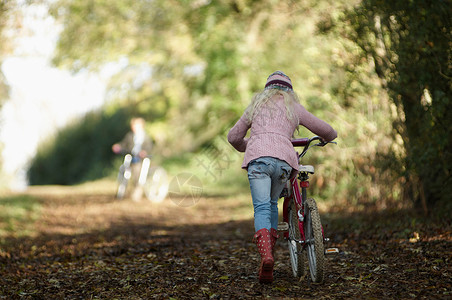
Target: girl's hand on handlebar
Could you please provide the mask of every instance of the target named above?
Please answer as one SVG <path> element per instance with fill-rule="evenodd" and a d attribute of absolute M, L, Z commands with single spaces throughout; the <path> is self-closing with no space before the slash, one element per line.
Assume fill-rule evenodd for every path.
<path fill-rule="evenodd" d="M 145 150 L 141 150 L 139 153 L 139 157 L 142 159 L 146 158 L 147 156 L 147 152 Z"/>
<path fill-rule="evenodd" d="M 120 153 L 121 151 L 121 146 L 118 144 L 114 144 L 112 147 L 112 151 L 115 153 Z"/>

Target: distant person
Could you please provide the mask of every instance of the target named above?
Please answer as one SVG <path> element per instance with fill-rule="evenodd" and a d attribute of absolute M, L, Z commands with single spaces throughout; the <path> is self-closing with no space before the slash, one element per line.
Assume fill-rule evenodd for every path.
<path fill-rule="evenodd" d="M 245 152 L 242 168 L 247 169 L 254 211 L 254 219 L 255 233 L 254 238 L 261 256 L 261 262 L 259 272 L 259 281 L 265 283 L 271 283 L 273 279 L 273 272 L 274 260 L 272 252 L 278 237 L 277 231 L 278 219 L 278 199 L 288 179 L 296 175 L 299 165 L 298 156 L 291 142 L 294 132 L 301 124 L 325 141 L 331 141 L 337 137 L 337 133 L 330 125 L 311 114 L 299 103 L 298 97 L 294 91 L 289 77 L 281 71 L 276 71 L 267 78 L 264 90 L 254 96 L 250 104 L 241 117 L 228 133 L 228 140 L 237 151 Z M 250 128 L 250 138 L 244 138 Z"/>
<path fill-rule="evenodd" d="M 131 131 L 127 133 L 121 142 L 115 143 L 112 147 L 113 152 L 118 154 L 121 153 L 127 154 L 128 153 L 132 155 L 131 169 L 132 173 L 131 182 L 134 188 L 132 196 L 132 200 L 140 200 L 143 194 L 143 190 L 138 181 L 143 159 L 150 154 L 153 146 L 152 141 L 145 131 L 145 120 L 142 118 L 133 118 L 130 123 Z"/>

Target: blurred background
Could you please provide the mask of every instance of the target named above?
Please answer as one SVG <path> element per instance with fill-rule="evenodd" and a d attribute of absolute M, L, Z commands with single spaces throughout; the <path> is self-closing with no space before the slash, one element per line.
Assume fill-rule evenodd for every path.
<path fill-rule="evenodd" d="M 269 73 L 280 69 L 290 76 L 303 105 L 314 114 L 331 124 L 338 132 L 338 145 L 314 150 L 306 159 L 318 168 L 312 189 L 317 199 L 327 201 L 332 205 L 380 208 L 414 206 L 426 212 L 437 205 L 450 208 L 452 156 L 451 27 L 450 1 L 405 1 L 373 0 L 351 1 L 196 0 L 192 1 L 134 0 L 68 0 L 26 1 L 0 1 L 0 190 L 24 190 L 30 185 L 75 185 L 86 182 L 114 181 L 121 158 L 112 154 L 111 145 L 121 139 L 129 129 L 129 119 L 142 116 L 147 122 L 146 130 L 155 142 L 154 162 L 163 166 L 173 175 L 189 171 L 200 178 L 208 194 L 217 195 L 248 191 L 246 173 L 240 169 L 242 157 L 226 141 L 226 133 L 242 114 L 253 94 L 262 89 Z M 313 136 L 301 127 L 298 137 Z"/>

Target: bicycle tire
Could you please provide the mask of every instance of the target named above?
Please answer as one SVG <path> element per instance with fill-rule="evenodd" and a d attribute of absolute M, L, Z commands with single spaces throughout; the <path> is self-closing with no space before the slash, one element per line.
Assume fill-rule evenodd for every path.
<path fill-rule="evenodd" d="M 116 198 L 119 199 L 123 199 L 125 195 L 126 189 L 127 189 L 128 179 L 124 176 L 125 172 L 125 168 L 122 164 L 119 169 L 117 181 L 118 181 L 118 186 L 116 194 Z"/>
<path fill-rule="evenodd" d="M 287 239 L 288 244 L 290 260 L 292 271 L 294 277 L 299 278 L 305 275 L 305 261 L 302 246 L 299 242 L 301 238 L 299 227 L 298 214 L 292 199 L 288 209 L 289 236 L 288 241 Z"/>
<path fill-rule="evenodd" d="M 150 167 L 146 181 L 144 185 L 144 191 L 147 198 L 149 201 L 157 203 L 162 202 L 166 197 L 168 193 L 169 187 L 169 182 L 168 177 L 166 172 L 163 168 L 159 167 Z"/>
<path fill-rule="evenodd" d="M 314 283 L 322 283 L 324 279 L 325 260 L 324 249 L 324 240 L 322 232 L 322 227 L 321 223 L 320 216 L 315 200 L 311 198 L 306 200 L 305 213 L 305 218 L 304 227 L 306 238 L 306 249 L 309 268 L 311 278 Z"/>

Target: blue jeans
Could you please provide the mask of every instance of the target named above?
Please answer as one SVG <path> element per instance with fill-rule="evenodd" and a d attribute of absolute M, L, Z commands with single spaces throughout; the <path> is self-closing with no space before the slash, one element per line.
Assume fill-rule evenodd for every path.
<path fill-rule="evenodd" d="M 263 228 L 267 228 L 269 230 L 272 228 L 277 229 L 278 221 L 278 199 L 286 183 L 290 176 L 292 169 L 286 162 L 272 157 L 262 157 L 250 162 L 248 166 L 248 176 L 254 209 L 254 219 L 255 231 L 258 231 Z"/>

